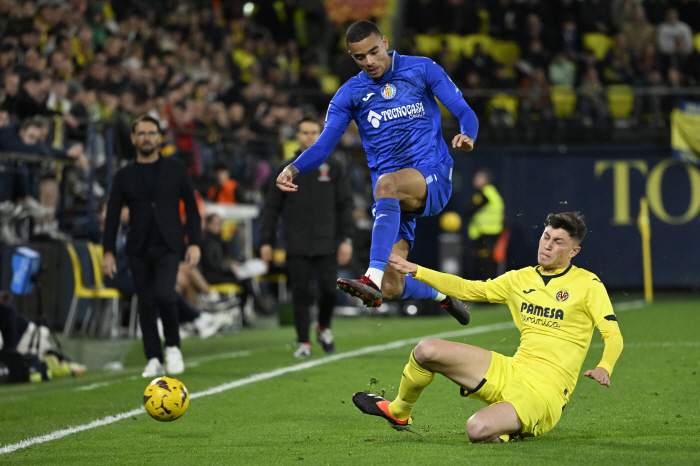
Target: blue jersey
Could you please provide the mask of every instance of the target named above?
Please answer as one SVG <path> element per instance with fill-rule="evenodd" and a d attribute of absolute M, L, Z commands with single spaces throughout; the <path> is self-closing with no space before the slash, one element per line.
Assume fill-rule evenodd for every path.
<path fill-rule="evenodd" d="M 460 121 L 461 133 L 476 139 L 478 128 L 478 122 L 474 113 L 465 102 L 461 92 L 440 66 L 430 59 L 424 57 L 402 56 L 393 51 L 391 68 L 376 80 L 370 77 L 363 71 L 346 82 L 335 95 L 329 105 L 324 132 L 332 134 L 332 138 L 324 138 L 325 134 L 294 163 L 302 174 L 312 169 L 328 156 L 352 119 L 357 123 L 367 157 L 369 168 L 381 174 L 411 167 L 441 167 L 454 165 L 442 136 L 440 110 L 435 98 L 439 99 Z"/>

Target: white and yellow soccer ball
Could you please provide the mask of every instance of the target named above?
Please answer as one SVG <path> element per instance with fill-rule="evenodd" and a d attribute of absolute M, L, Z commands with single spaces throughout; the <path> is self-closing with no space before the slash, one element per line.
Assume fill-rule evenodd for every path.
<path fill-rule="evenodd" d="M 157 378 L 150 382 L 146 388 L 143 396 L 143 400 L 146 410 L 150 416 L 159 421 L 167 422 L 175 420 L 184 414 L 189 405 L 189 392 L 183 383 L 176 379 L 164 376 Z"/>

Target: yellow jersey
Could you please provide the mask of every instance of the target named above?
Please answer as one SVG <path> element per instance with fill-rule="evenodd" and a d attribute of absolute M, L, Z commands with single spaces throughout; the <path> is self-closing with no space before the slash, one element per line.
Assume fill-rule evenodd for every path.
<path fill-rule="evenodd" d="M 552 274 L 542 273 L 540 267 L 530 267 L 508 272 L 495 279 L 484 282 L 465 280 L 455 276 L 419 267 L 415 278 L 450 296 L 469 301 L 486 301 L 508 305 L 515 323 L 521 334 L 520 345 L 513 359 L 543 380 L 555 385 L 568 400 L 575 387 L 585 357 L 590 345 L 594 325 L 599 328 L 606 343 L 606 349 L 599 366 L 605 368 L 610 375 L 622 348 L 622 339 L 607 291 L 596 275 L 583 269 L 571 265 Z"/>

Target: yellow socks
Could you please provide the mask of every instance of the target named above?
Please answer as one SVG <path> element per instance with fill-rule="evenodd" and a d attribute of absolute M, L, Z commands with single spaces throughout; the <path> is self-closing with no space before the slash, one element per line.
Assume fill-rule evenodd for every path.
<path fill-rule="evenodd" d="M 408 363 L 404 369 L 397 398 L 388 406 L 389 414 L 399 420 L 406 420 L 411 414 L 411 412 L 423 389 L 431 383 L 434 377 L 435 373 L 428 370 L 420 365 L 416 360 L 412 351 Z"/>

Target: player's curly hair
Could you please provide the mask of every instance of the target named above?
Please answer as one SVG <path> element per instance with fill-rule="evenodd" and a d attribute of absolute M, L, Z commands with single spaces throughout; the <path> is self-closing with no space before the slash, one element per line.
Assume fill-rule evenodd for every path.
<path fill-rule="evenodd" d="M 572 239 L 574 239 L 579 245 L 582 241 L 587 233 L 587 228 L 584 221 L 583 216 L 580 212 L 566 212 L 555 214 L 551 213 L 546 217 L 545 226 L 551 226 L 556 229 L 563 229 L 568 232 Z"/>
<path fill-rule="evenodd" d="M 366 20 L 362 20 L 354 23 L 349 27 L 346 33 L 346 44 L 359 42 L 374 34 L 381 38 L 382 36 L 377 26 L 371 22 Z"/>

